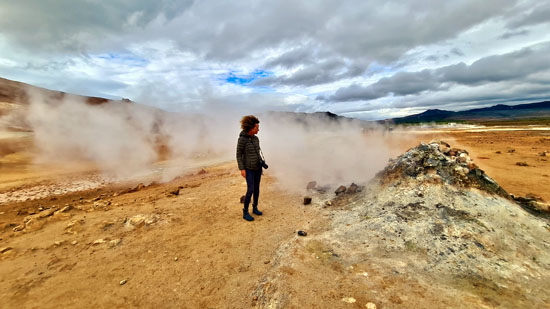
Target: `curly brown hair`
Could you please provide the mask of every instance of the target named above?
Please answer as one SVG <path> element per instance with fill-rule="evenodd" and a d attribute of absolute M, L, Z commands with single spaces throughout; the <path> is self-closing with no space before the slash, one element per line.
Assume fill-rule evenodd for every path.
<path fill-rule="evenodd" d="M 242 118 L 240 122 L 241 124 L 241 128 L 246 132 L 248 132 L 255 127 L 256 124 L 260 123 L 259 119 L 256 117 L 252 115 L 247 115 Z"/>

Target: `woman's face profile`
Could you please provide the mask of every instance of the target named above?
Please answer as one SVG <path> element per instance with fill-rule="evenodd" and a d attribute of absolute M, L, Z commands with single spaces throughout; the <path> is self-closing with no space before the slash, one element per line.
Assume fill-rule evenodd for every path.
<path fill-rule="evenodd" d="M 249 133 L 250 135 L 254 135 L 258 133 L 259 131 L 259 123 L 255 124 L 255 127 L 250 130 Z"/>

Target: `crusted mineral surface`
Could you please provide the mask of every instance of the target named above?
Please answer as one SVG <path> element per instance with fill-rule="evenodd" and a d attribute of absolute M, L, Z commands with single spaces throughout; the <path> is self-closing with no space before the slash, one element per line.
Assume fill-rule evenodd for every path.
<path fill-rule="evenodd" d="M 281 248 L 278 272 L 271 273 L 265 280 L 270 283 L 270 290 L 276 290 L 279 296 L 286 291 L 286 287 L 295 285 L 293 276 L 289 276 L 283 281 L 277 279 L 289 267 L 300 270 L 302 276 L 313 276 L 317 273 L 323 273 L 322 280 L 338 282 L 335 288 L 351 290 L 347 296 L 356 298 L 360 302 L 372 302 L 388 308 L 541 308 L 550 305 L 550 254 L 550 221 L 532 214 L 519 206 L 501 187 L 474 164 L 465 150 L 453 149 L 446 142 L 437 141 L 415 147 L 390 162 L 362 192 L 356 194 L 347 206 L 323 208 L 319 197 L 313 197 L 330 220 L 324 232 L 312 232 L 298 245 L 291 245 Z M 263 304 L 270 304 L 276 295 L 263 294 Z M 308 261 L 307 256 L 316 262 Z"/>

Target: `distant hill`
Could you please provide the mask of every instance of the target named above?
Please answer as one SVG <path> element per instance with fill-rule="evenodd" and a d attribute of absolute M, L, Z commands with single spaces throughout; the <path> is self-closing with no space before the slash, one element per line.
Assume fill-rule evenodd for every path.
<path fill-rule="evenodd" d="M 431 109 L 421 113 L 399 118 L 389 119 L 393 122 L 397 124 L 413 123 L 432 122 L 450 122 L 454 121 L 461 122 L 467 121 L 476 122 L 505 121 L 516 120 L 541 119 L 550 118 L 550 101 L 543 102 L 523 104 L 513 106 L 501 104 L 485 108 L 480 108 L 457 112 L 435 109 Z"/>
<path fill-rule="evenodd" d="M 116 100 L 111 100 L 99 97 L 91 97 L 65 93 L 65 92 L 51 90 L 3 78 L 0 78 L 0 103 L 21 104 L 25 105 L 29 103 L 29 96 L 28 92 L 31 91 L 42 94 L 47 97 L 62 100 L 65 96 L 69 96 L 85 100 L 86 103 L 91 104 L 100 104 L 112 101 L 119 101 L 128 103 L 132 102 L 128 99 Z"/>

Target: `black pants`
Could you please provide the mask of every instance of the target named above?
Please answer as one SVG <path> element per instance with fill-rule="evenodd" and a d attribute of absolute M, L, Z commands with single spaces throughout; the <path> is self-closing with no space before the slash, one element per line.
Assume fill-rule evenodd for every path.
<path fill-rule="evenodd" d="M 248 212 L 249 204 L 253 194 L 253 206 L 257 206 L 258 204 L 259 193 L 261 176 L 262 174 L 262 169 L 254 170 L 246 169 L 246 173 L 247 191 L 244 202 L 244 210 Z"/>

